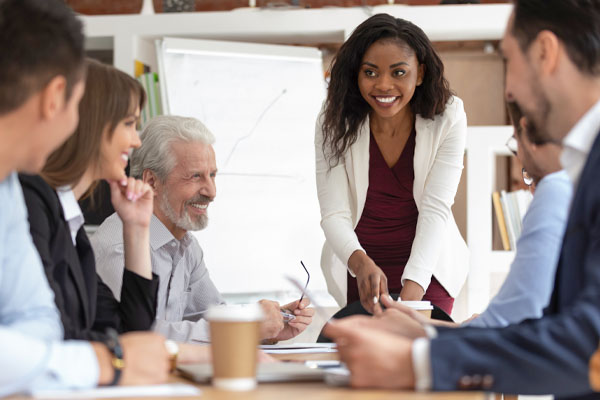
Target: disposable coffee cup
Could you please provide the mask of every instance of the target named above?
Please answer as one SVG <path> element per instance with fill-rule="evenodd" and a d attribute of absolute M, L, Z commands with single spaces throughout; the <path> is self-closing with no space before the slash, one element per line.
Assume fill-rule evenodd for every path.
<path fill-rule="evenodd" d="M 212 307 L 207 311 L 206 318 L 209 322 L 210 326 L 213 372 L 212 385 L 220 389 L 238 391 L 252 390 L 256 387 L 257 347 L 260 340 L 260 324 L 264 316 L 261 306 L 257 303 L 249 305 L 221 305 Z"/>
<path fill-rule="evenodd" d="M 421 313 L 428 318 L 431 318 L 431 313 L 433 309 L 433 305 L 428 301 L 400 301 L 400 303 L 415 310 L 416 310 Z"/>

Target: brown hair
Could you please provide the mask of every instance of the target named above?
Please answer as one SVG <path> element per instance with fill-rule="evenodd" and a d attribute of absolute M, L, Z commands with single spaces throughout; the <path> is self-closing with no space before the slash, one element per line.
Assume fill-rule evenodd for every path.
<path fill-rule="evenodd" d="M 79 123 L 73 135 L 50 155 L 40 175 L 54 188 L 66 185 L 76 185 L 90 165 L 98 165 L 100 158 L 100 152 L 103 134 L 107 129 L 110 140 L 118 123 L 128 116 L 137 105 L 142 109 L 146 99 L 144 90 L 140 83 L 125 73 L 113 67 L 91 59 L 86 59 L 87 72 L 85 93 L 79 105 Z M 83 197 L 89 196 L 95 187 L 94 183 Z"/>

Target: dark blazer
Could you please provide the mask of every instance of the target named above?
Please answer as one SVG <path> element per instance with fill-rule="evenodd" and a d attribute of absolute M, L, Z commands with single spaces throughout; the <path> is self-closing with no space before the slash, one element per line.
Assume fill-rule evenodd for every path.
<path fill-rule="evenodd" d="M 149 330 L 155 318 L 158 283 L 158 276 L 154 275 L 151 281 L 125 269 L 120 304 L 115 298 L 109 287 L 103 283 L 96 273 L 94 255 L 88 238 L 82 226 L 78 232 L 74 247 L 68 223 L 64 219 L 63 210 L 56 192 L 39 176 L 19 175 L 27 207 L 31 234 L 42 260 L 48 281 L 55 294 L 55 302 L 60 312 L 65 334 L 65 339 L 104 340 L 106 327 L 112 327 L 121 332 L 140 330 Z"/>
<path fill-rule="evenodd" d="M 485 386 L 495 392 L 527 394 L 553 394 L 558 398 L 599 399 L 600 394 L 592 392 L 588 380 L 588 361 L 598 347 L 600 339 L 600 133 L 596 138 L 579 180 L 571 208 L 557 269 L 553 294 L 543 317 L 536 320 L 532 319 L 503 329 L 475 328 L 450 329 L 440 330 L 438 338 L 431 340 L 431 364 L 433 375 L 433 386 L 435 390 L 480 389 Z"/>

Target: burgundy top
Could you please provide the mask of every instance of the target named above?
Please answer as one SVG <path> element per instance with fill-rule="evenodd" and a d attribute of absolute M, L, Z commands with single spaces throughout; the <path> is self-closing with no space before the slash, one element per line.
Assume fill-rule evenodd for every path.
<path fill-rule="evenodd" d="M 413 196 L 414 167 L 413 163 L 416 133 L 414 127 L 395 166 L 389 168 L 372 134 L 370 138 L 369 183 L 364 210 L 355 231 L 361 245 L 366 252 L 383 271 L 387 277 L 389 293 L 400 293 L 402 288 L 401 279 L 404 268 L 409 258 L 416 231 L 418 212 Z M 348 303 L 359 299 L 356 279 L 349 277 L 348 282 Z"/>

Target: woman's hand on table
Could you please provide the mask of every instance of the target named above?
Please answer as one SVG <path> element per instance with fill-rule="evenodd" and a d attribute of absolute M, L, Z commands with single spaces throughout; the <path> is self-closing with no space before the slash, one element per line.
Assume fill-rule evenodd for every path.
<path fill-rule="evenodd" d="M 384 294 L 388 294 L 387 278 L 382 270 L 375 264 L 373 260 L 360 250 L 356 250 L 351 256 L 348 261 L 348 265 L 350 269 L 356 276 L 360 300 L 362 305 L 368 312 L 373 313 L 375 304 L 379 301 L 380 296 Z"/>

